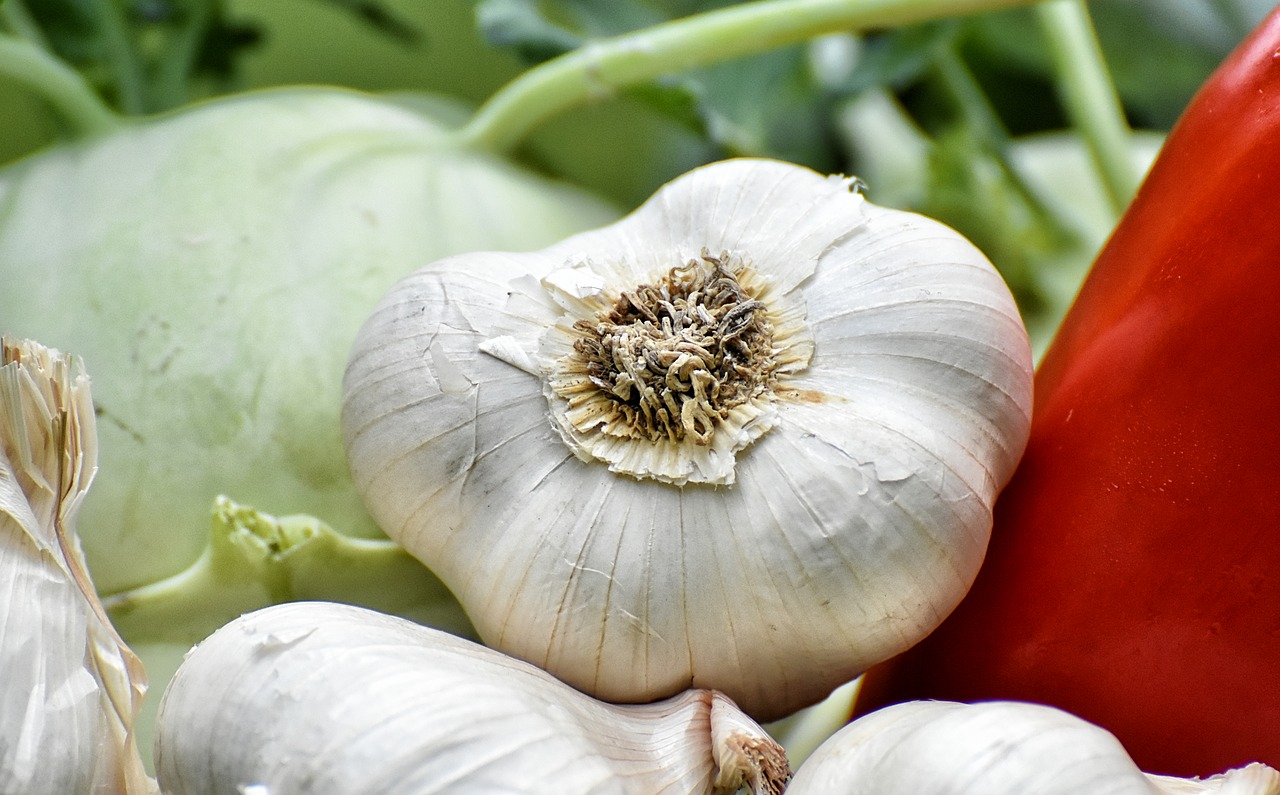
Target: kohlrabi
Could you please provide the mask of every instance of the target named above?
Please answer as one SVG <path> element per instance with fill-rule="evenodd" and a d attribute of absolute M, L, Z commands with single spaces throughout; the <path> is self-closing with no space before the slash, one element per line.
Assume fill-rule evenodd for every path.
<path fill-rule="evenodd" d="M 477 151 L 442 145 L 446 129 L 431 118 L 392 102 L 341 90 L 273 90 L 214 102 L 45 153 L 0 173 L 0 281 L 0 320 L 6 331 L 81 354 L 92 369 L 102 442 L 101 473 L 82 520 L 86 549 L 99 586 L 105 593 L 168 575 L 193 560 L 204 542 L 215 497 L 222 493 L 274 513 L 312 513 L 338 528 L 367 535 L 374 532 L 349 484 L 338 432 L 339 382 L 352 337 L 373 303 L 398 277 L 442 255 L 478 249 L 527 249 L 609 220 L 615 212 L 599 200 Z"/>

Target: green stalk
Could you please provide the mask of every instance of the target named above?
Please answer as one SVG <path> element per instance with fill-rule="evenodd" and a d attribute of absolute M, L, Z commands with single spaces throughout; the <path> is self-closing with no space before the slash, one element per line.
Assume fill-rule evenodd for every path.
<path fill-rule="evenodd" d="M 118 100 L 119 107 L 128 115 L 139 115 L 147 111 L 145 80 L 142 67 L 126 22 L 116 0 L 97 0 L 92 3 L 98 19 L 98 27 L 106 47 L 107 63 L 112 72 L 119 93 Z"/>
<path fill-rule="evenodd" d="M 52 106 L 57 113 L 81 135 L 92 135 L 116 129 L 122 122 L 75 71 L 43 49 L 30 42 L 10 35 L 0 34 L 0 74 L 32 90 Z"/>
<path fill-rule="evenodd" d="M 954 47 L 950 46 L 941 51 L 936 61 L 936 72 L 943 87 L 951 96 L 965 123 L 995 160 L 1004 176 L 1025 202 L 1043 218 L 1051 220 L 1056 226 L 1060 224 L 1011 161 L 1012 139 L 1007 129 L 977 79 Z"/>
<path fill-rule="evenodd" d="M 1112 209 L 1118 218 L 1136 190 L 1141 177 L 1133 163 L 1130 146 L 1132 134 L 1117 96 L 1085 5 L 1083 0 L 1048 0 L 1037 7 L 1040 24 L 1055 63 L 1061 97 L 1068 116 L 1083 139 L 1098 171 Z"/>
<path fill-rule="evenodd" d="M 981 85 L 953 44 L 940 49 L 936 61 L 936 72 L 944 89 L 950 95 L 955 106 L 969 128 L 992 149 L 999 153 L 1006 152 L 1011 144 L 1011 138 L 1004 124 Z"/>
<path fill-rule="evenodd" d="M 823 34 L 905 24 L 1030 4 L 1031 0 L 758 0 L 668 22 L 629 34 L 593 42 L 528 71 L 494 94 L 459 133 L 463 144 L 499 152 L 508 151 L 542 122 L 566 109 L 625 87 L 705 64 L 722 61 L 804 41 Z"/>
<path fill-rule="evenodd" d="M 199 55 L 200 48 L 213 16 L 213 11 L 208 2 L 187 3 L 183 25 L 170 42 L 164 57 L 159 65 L 149 106 L 156 111 L 180 106 L 187 101 L 187 87 Z"/>
<path fill-rule="evenodd" d="M 246 612 L 274 603 L 319 598 L 362 605 L 385 612 L 405 615 L 463 635 L 471 630 L 444 586 L 402 548 L 391 541 L 352 538 L 339 533 L 313 517 L 302 515 L 275 517 L 219 497 L 213 512 L 209 545 L 193 565 L 171 577 L 103 597 L 103 604 L 116 628 L 128 642 L 197 642 L 230 620 Z"/>
<path fill-rule="evenodd" d="M 0 0 L 0 22 L 9 32 L 38 46 L 48 48 L 48 43 L 42 31 L 24 4 L 19 0 Z"/>

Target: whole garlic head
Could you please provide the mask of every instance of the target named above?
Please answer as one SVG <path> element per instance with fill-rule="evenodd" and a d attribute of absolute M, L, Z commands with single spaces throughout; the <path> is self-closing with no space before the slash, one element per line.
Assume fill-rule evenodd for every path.
<path fill-rule="evenodd" d="M 741 159 L 706 166 L 673 181 L 623 221 L 530 254 L 481 253 L 441 259 L 403 280 L 382 300 L 357 337 L 344 382 L 343 434 L 356 485 L 381 528 L 436 572 L 459 598 L 486 643 L 537 665 L 605 701 L 645 702 L 695 687 L 723 690 L 757 719 L 770 720 L 815 702 L 871 665 L 913 644 L 940 622 L 966 592 L 986 551 L 993 501 L 1021 455 L 1029 428 L 1032 365 L 1026 332 L 1004 282 L 978 250 L 953 231 L 929 219 L 870 205 L 849 181 L 776 161 Z"/>
<path fill-rule="evenodd" d="M 1280 795 L 1280 773 L 1264 764 L 1253 764 L 1202 780 L 1148 775 L 1139 770 L 1120 743 L 1111 733 L 1057 708 L 1022 702 L 986 702 L 973 704 L 933 701 L 916 701 L 892 705 L 863 716 L 828 738 L 800 767 L 787 792 L 791 795 L 990 795 L 1192 795 L 1199 792 L 1241 795 Z"/>
<path fill-rule="evenodd" d="M 546 793 L 550 795 L 730 795 L 745 786 L 753 795 L 779 795 L 790 773 L 783 750 L 722 694 L 693 690 L 651 705 L 615 706 L 592 700 L 536 668 L 465 640 L 390 615 L 334 603 L 291 603 L 253 612 L 223 627 L 191 651 L 166 689 L 160 708 L 156 754 L 158 777 L 164 792 L 173 795 L 261 791 L 273 795 L 378 795 L 495 792 Z"/>

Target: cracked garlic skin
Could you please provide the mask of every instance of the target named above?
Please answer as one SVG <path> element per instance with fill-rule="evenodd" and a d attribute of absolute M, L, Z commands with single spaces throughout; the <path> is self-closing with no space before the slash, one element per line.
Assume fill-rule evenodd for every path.
<path fill-rule="evenodd" d="M 156 767 L 160 785 L 167 795 L 221 794 L 256 785 L 272 795 L 419 795 L 499 792 L 556 795 L 729 795 L 744 787 L 754 795 L 779 795 L 790 773 L 783 750 L 722 694 L 693 690 L 655 704 L 618 706 L 595 701 L 532 666 L 466 640 L 395 617 L 352 606 L 318 602 L 278 605 L 249 614 L 223 627 L 189 653 L 164 693 L 157 721 Z"/>
<path fill-rule="evenodd" d="M 157 790 L 146 774 L 133 731 L 147 684 L 141 662 L 116 633 L 100 603 L 81 553 L 75 521 L 96 469 L 97 444 L 94 405 L 81 361 L 34 342 L 0 338 L 0 794 L 149 795 Z"/>
<path fill-rule="evenodd" d="M 953 230 L 918 215 L 874 207 L 847 181 L 776 161 L 739 159 L 700 168 L 667 185 L 628 218 L 531 254 L 476 253 L 436 261 L 403 280 L 377 305 L 354 344 L 344 382 L 343 433 L 353 477 L 372 515 L 389 535 L 434 570 L 459 598 L 486 643 L 544 668 L 585 692 L 616 702 L 649 702 L 694 687 L 722 690 L 760 721 L 789 714 L 919 640 L 950 612 L 972 582 L 989 540 L 992 503 L 1022 454 L 1030 420 L 1032 362 L 1026 332 L 1006 285 L 982 254 Z"/>
<path fill-rule="evenodd" d="M 894 705 L 863 716 L 828 738 L 801 766 L 787 791 L 788 795 L 1056 795 L 1194 795 L 1205 792 L 1223 795 L 1280 795 L 1280 773 L 1264 764 L 1253 764 L 1202 780 L 1149 775 L 1140 771 L 1114 735 L 1067 712 L 1049 706 L 1019 702 L 986 702 L 974 704 L 917 700 Z"/>

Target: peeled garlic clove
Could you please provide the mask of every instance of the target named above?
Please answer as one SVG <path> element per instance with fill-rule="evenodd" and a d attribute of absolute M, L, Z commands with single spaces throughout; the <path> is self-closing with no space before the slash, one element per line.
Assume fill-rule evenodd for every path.
<path fill-rule="evenodd" d="M 1174 795 L 1178 793 L 1229 792 L 1239 795 L 1277 795 L 1280 791 L 1280 774 L 1264 765 L 1253 765 L 1205 781 L 1149 776 L 1138 769 L 1116 737 L 1103 729 L 1054 707 L 1020 702 L 988 702 L 973 704 L 918 700 L 894 705 L 861 717 L 829 738 L 802 764 L 787 792 L 791 795 L 989 795 Z"/>
<path fill-rule="evenodd" d="M 382 529 L 437 573 L 461 601 L 485 643 L 545 668 L 580 689 L 609 701 L 644 702 L 694 686 L 723 690 L 757 719 L 770 720 L 815 702 L 868 667 L 916 643 L 952 609 L 969 587 L 986 549 L 994 497 L 1020 458 L 1029 427 L 1032 366 L 1027 336 L 1007 287 L 981 253 L 953 231 L 927 218 L 872 206 L 846 181 L 775 161 L 742 159 L 702 167 L 668 185 L 630 217 L 532 254 L 468 254 L 435 262 L 396 285 L 366 322 L 353 349 L 344 384 L 343 432 L 356 485 Z"/>
<path fill-rule="evenodd" d="M 594 701 L 534 667 L 468 641 L 385 614 L 334 603 L 293 603 L 259 610 L 225 626 L 192 650 L 170 683 L 160 705 L 156 754 L 158 778 L 166 794 L 229 793 L 254 784 L 273 795 L 308 793 L 390 795 L 454 792 L 591 793 L 705 793 L 728 794 L 745 785 L 756 794 L 779 793 L 789 774 L 782 749 L 720 693 L 693 690 L 659 703 L 622 707 Z"/>
<path fill-rule="evenodd" d="M 83 560 L 75 527 L 76 514 L 96 469 L 95 415 L 87 378 L 79 361 L 31 342 L 0 339 L 0 792 L 108 795 L 156 792 L 136 748 L 133 727 L 147 684 L 140 662 L 115 632 L 101 606 Z"/>

